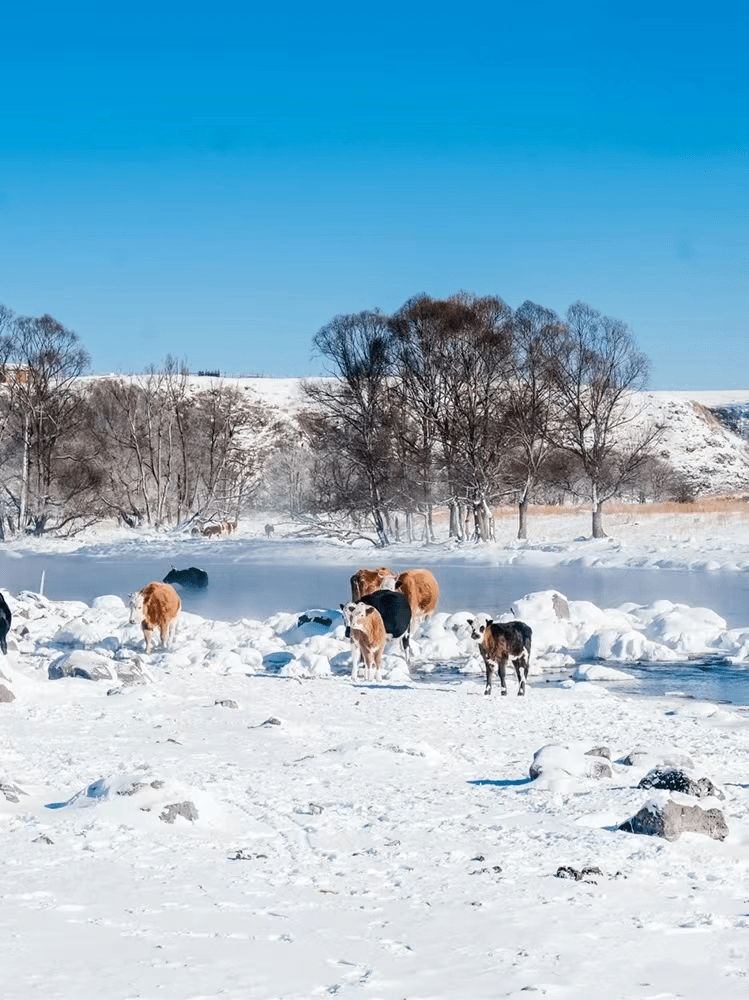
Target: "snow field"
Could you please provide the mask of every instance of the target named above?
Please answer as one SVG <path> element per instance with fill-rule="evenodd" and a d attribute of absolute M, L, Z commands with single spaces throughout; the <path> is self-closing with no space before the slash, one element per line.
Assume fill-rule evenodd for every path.
<path fill-rule="evenodd" d="M 568 997 L 745 996 L 749 966 L 749 805 L 747 712 L 678 698 L 656 700 L 620 697 L 593 683 L 555 680 L 554 667 L 612 669 L 590 659 L 601 653 L 625 663 L 631 652 L 669 653 L 674 669 L 698 649 L 746 659 L 744 640 L 712 612 L 663 602 L 604 611 L 586 602 L 565 602 L 548 590 L 513 602 L 516 613 L 534 626 L 534 680 L 526 697 L 485 695 L 481 666 L 462 614 L 436 616 L 419 637 L 412 676 L 398 655 L 388 655 L 383 684 L 351 684 L 349 652 L 336 611 L 312 610 L 300 627 L 298 614 L 225 624 L 183 614 L 174 648 L 144 657 L 142 635 L 114 594 L 93 602 L 50 602 L 26 592 L 11 600 L 14 617 L 10 656 L 0 664 L 16 700 L 3 706 L 0 824 L 4 843 L 0 922 L 7 943 L 3 995 L 8 998 L 127 998 L 301 1000 L 332 995 L 383 1000 L 541 995 Z M 654 795 L 636 784 L 657 763 L 674 763 L 717 783 L 726 800 L 693 800 L 723 809 L 731 833 L 723 843 L 686 833 L 674 844 L 615 829 Z M 585 748 L 610 748 L 613 778 L 592 778 L 578 765 Z M 101 680 L 48 679 L 50 666 L 70 664 L 73 670 L 99 669 Z M 536 750 L 557 743 L 551 765 L 535 782 L 527 775 Z M 578 882 L 554 877 L 560 866 L 598 867 L 604 875 Z M 197 818 L 171 815 L 168 807 L 191 802 Z"/>

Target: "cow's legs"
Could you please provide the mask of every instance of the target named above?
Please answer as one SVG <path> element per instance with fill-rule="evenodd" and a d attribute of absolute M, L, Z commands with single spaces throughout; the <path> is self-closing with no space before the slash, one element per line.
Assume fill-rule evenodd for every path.
<path fill-rule="evenodd" d="M 498 659 L 498 669 L 501 687 L 501 696 L 507 696 L 506 676 L 507 658 Z"/>
<path fill-rule="evenodd" d="M 521 696 L 525 694 L 526 686 L 526 682 L 529 666 L 527 659 L 524 655 L 513 660 L 514 665 L 519 685 L 518 690 L 518 696 Z"/>
<path fill-rule="evenodd" d="M 351 678 L 355 681 L 358 677 L 358 669 L 361 653 L 358 643 L 352 642 L 352 663 Z"/>
<path fill-rule="evenodd" d="M 145 640 L 145 651 L 148 655 L 150 652 L 152 633 L 152 629 L 146 626 L 145 622 L 142 626 Z"/>
<path fill-rule="evenodd" d="M 494 669 L 494 664 L 485 656 L 484 656 L 486 671 L 486 680 L 485 695 L 491 695 L 492 691 L 492 685 Z M 483 656 L 483 649 L 482 654 Z"/>

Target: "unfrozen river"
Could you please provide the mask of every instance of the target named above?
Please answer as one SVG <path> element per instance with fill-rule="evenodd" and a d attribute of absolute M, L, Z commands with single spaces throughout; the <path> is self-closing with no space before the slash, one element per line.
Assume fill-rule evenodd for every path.
<path fill-rule="evenodd" d="M 209 586 L 204 593 L 181 592 L 185 609 L 205 617 L 232 621 L 240 617 L 264 619 L 276 612 L 335 607 L 349 598 L 349 575 L 361 565 L 378 566 L 384 557 L 378 550 L 353 553 L 346 564 L 327 565 L 315 547 L 299 543 L 257 543 L 238 540 L 210 546 L 185 541 L 174 547 L 180 554 L 170 558 L 169 544 L 159 541 L 143 545 L 96 546 L 76 552 L 16 556 L 0 551 L 0 587 L 14 594 L 25 589 L 38 591 L 44 572 L 44 592 L 51 600 L 76 599 L 89 603 L 98 595 L 113 593 L 124 597 L 151 580 L 162 580 L 173 564 L 176 568 L 199 567 L 209 574 Z M 749 626 L 749 574 L 657 569 L 593 569 L 581 567 L 494 567 L 442 556 L 432 567 L 441 587 L 440 611 L 479 610 L 500 613 L 509 611 L 514 600 L 534 591 L 556 589 L 572 600 L 587 599 L 603 609 L 630 601 L 642 605 L 661 599 L 712 609 L 725 618 L 729 628 Z M 633 667 L 641 681 L 637 688 L 641 693 L 659 694 L 679 687 L 691 696 L 749 704 L 749 672 L 716 662 L 684 665 L 675 679 L 674 666 L 640 665 Z M 390 557 L 396 571 L 403 567 L 394 552 Z M 426 551 L 420 565 L 431 566 Z"/>

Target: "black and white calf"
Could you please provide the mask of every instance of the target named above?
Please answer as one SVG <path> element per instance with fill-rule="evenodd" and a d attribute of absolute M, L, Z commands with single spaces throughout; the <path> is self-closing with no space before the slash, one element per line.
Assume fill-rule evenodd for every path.
<path fill-rule="evenodd" d="M 487 619 L 482 621 L 469 619 L 473 638 L 479 640 L 479 648 L 485 664 L 487 681 L 484 695 L 491 695 L 493 674 L 499 672 L 502 696 L 507 696 L 506 668 L 511 659 L 519 682 L 518 696 L 525 695 L 526 683 L 530 662 L 532 630 L 527 624 L 518 620 L 502 623 Z"/>
<path fill-rule="evenodd" d="M 407 596 L 399 591 L 383 589 L 363 596 L 358 600 L 375 608 L 380 613 L 388 639 L 401 639 L 401 644 L 407 663 L 410 658 L 410 631 L 412 615 L 410 605 Z"/>
<path fill-rule="evenodd" d="M 1 593 L 0 596 L 0 649 L 4 655 L 7 655 L 7 634 L 11 627 L 12 615 L 9 607 Z"/>

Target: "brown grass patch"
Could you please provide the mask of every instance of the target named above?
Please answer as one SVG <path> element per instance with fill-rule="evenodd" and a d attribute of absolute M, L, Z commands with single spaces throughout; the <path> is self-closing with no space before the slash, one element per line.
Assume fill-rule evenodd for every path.
<path fill-rule="evenodd" d="M 701 499 L 688 503 L 678 503 L 674 501 L 641 504 L 635 503 L 605 503 L 603 511 L 605 517 L 614 514 L 636 515 L 641 518 L 650 515 L 738 514 L 749 518 L 749 502 L 739 498 L 714 497 Z M 590 508 L 586 506 L 542 505 L 529 505 L 529 517 L 540 516 L 567 516 L 571 514 L 590 514 Z M 492 509 L 496 519 L 518 517 L 518 506 L 501 506 Z"/>

